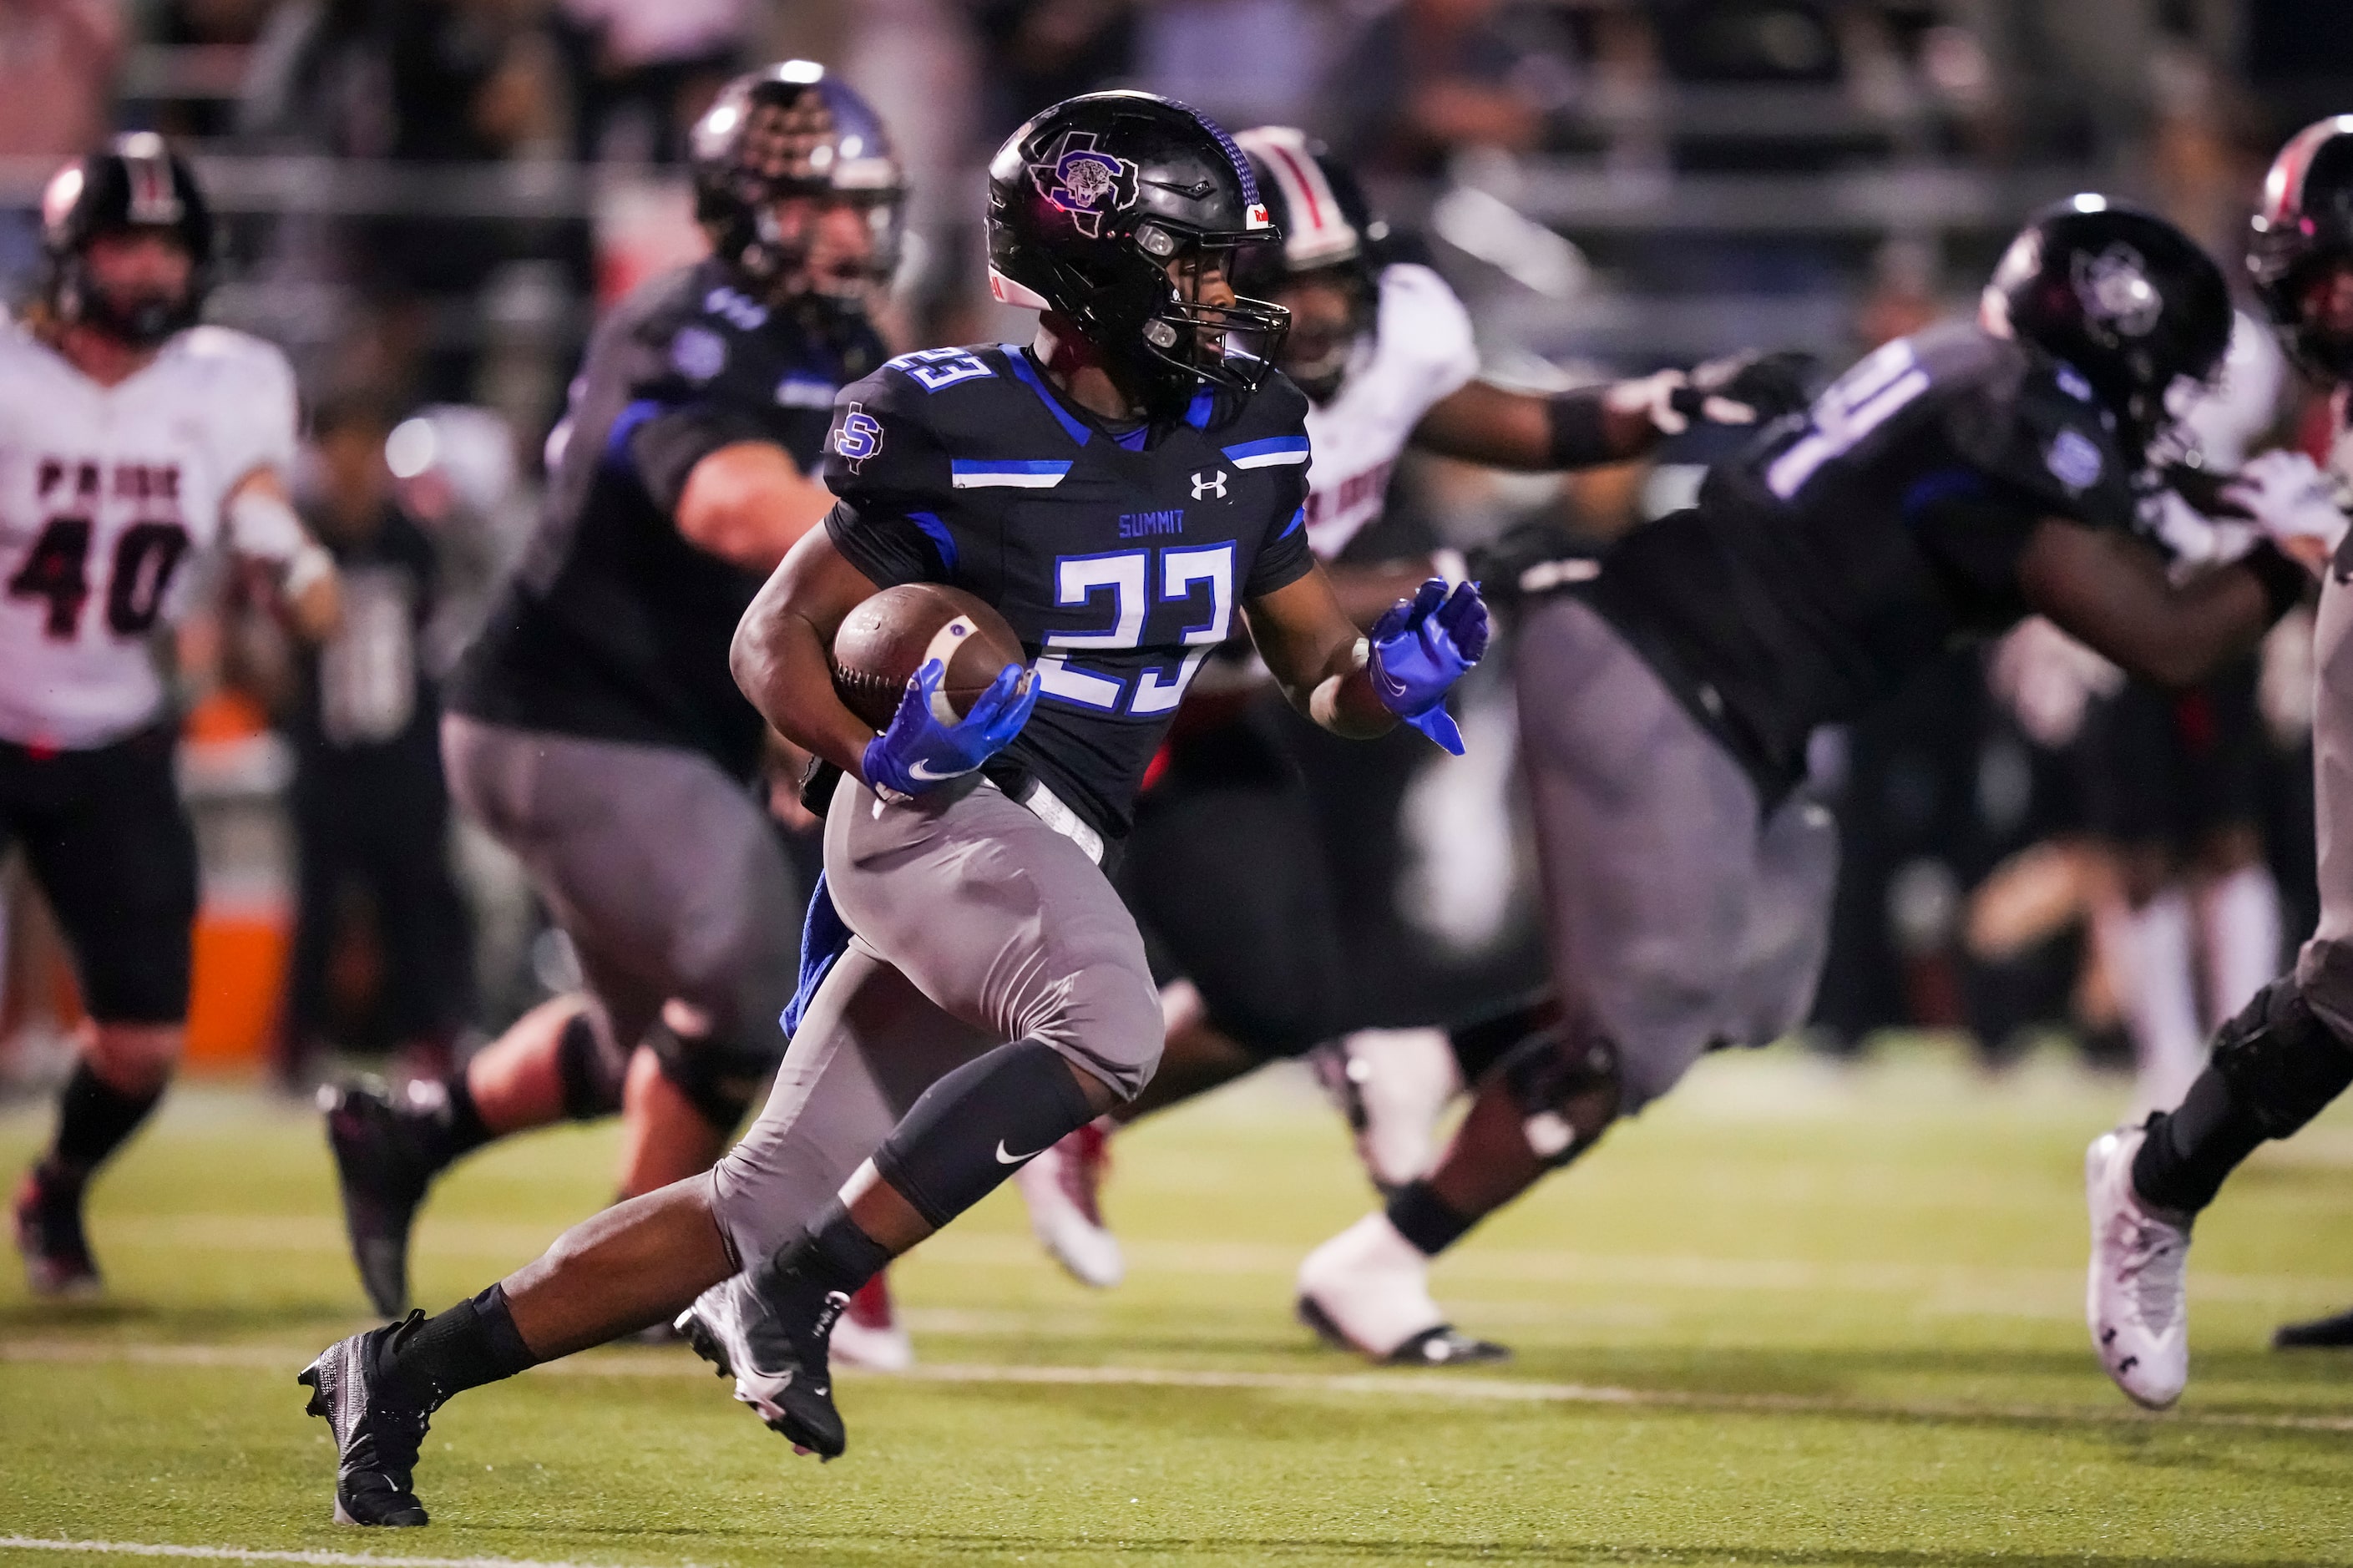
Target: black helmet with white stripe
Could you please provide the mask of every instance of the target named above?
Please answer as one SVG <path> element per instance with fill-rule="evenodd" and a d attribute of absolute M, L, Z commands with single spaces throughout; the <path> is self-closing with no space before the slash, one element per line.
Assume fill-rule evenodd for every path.
<path fill-rule="evenodd" d="M 153 346 L 197 321 L 209 286 L 215 250 L 212 215 L 191 167 L 152 132 L 117 136 L 105 150 L 69 163 L 48 181 L 41 205 L 42 236 L 48 266 L 45 296 L 54 316 L 62 323 L 89 325 L 137 346 Z M 167 231 L 176 237 L 193 264 L 189 285 L 181 293 L 121 296 L 97 287 L 89 274 L 88 253 L 92 241 L 103 236 L 147 230 Z"/>
<path fill-rule="evenodd" d="M 1306 321 L 1295 321 L 1282 369 L 1313 398 L 1324 403 L 1335 394 L 1361 342 L 1372 334 L 1377 319 L 1379 272 L 1390 230 L 1372 211 L 1352 170 L 1302 130 L 1284 126 L 1262 126 L 1238 133 L 1235 139 L 1250 161 L 1273 222 L 1282 234 L 1282 245 L 1258 247 L 1242 258 L 1235 287 L 1271 299 L 1303 278 L 1328 280 L 1345 292 L 1349 303 L 1345 327 L 1335 333 Z"/>
<path fill-rule="evenodd" d="M 2306 294 L 2316 278 L 2329 265 L 2353 260 L 2353 115 L 2339 115 L 2313 123 L 2292 139 L 2277 155 L 2264 181 L 2262 208 L 2253 218 L 2248 266 L 2259 293 L 2295 355 L 2315 373 L 2333 381 L 2353 375 L 2353 336 L 2325 315 L 2307 309 Z"/>

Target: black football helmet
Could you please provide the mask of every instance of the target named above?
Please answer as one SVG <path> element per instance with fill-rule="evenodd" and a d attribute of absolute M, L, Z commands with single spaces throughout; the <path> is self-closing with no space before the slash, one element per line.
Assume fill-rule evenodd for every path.
<path fill-rule="evenodd" d="M 2353 258 L 2353 115 L 2339 115 L 2313 123 L 2296 135 L 2279 153 L 2264 179 L 2261 209 L 2253 220 L 2253 237 L 2247 262 L 2257 290 L 2294 355 L 2315 374 L 2334 381 L 2353 377 L 2353 335 L 2304 319 L 2302 294 L 2316 269 L 2330 262 Z"/>
<path fill-rule="evenodd" d="M 896 270 L 907 182 L 882 121 L 862 97 L 817 62 L 795 59 L 741 75 L 725 85 L 691 132 L 689 149 L 696 195 L 696 216 L 718 255 L 765 293 L 792 274 L 802 260 L 803 243 L 779 232 L 773 205 L 791 196 L 834 196 L 858 201 L 866 207 L 874 239 L 873 262 L 861 277 L 813 280 L 817 291 L 855 294 L 871 283 L 888 279 Z"/>
<path fill-rule="evenodd" d="M 1379 269 L 1390 229 L 1372 211 L 1352 170 L 1303 132 L 1292 127 L 1264 126 L 1239 132 L 1234 139 L 1248 159 L 1272 221 L 1282 236 L 1280 244 L 1251 247 L 1237 253 L 1235 288 L 1256 296 L 1272 298 L 1295 279 L 1307 277 L 1327 278 L 1345 292 L 1350 302 L 1346 328 L 1338 334 L 1318 331 L 1294 320 L 1282 369 L 1313 398 L 1323 403 L 1336 394 L 1359 342 L 1373 334 L 1377 324 Z"/>
<path fill-rule="evenodd" d="M 2118 437 L 2137 461 L 2172 420 L 2168 400 L 2178 382 L 2204 383 L 2211 377 L 2228 348 L 2233 317 L 2228 289 L 2219 266 L 2180 229 L 2154 214 L 2094 195 L 2082 195 L 2043 208 L 2012 240 L 1981 297 L 1980 319 L 1989 331 L 2034 343 L 2080 374 L 2116 421 Z"/>
<path fill-rule="evenodd" d="M 1088 94 L 1057 104 L 1014 132 L 990 163 L 988 234 L 992 293 L 1003 303 L 1053 311 L 1082 333 L 1123 391 L 1156 413 L 1182 407 L 1205 383 L 1237 393 L 1255 390 L 1271 370 L 1288 327 L 1288 312 L 1261 300 L 1241 298 L 1223 306 L 1187 298 L 1171 279 L 1169 264 L 1190 256 L 1231 276 L 1236 251 L 1281 241 L 1248 162 L 1229 134 L 1204 115 L 1171 100 L 1136 90 Z"/>
<path fill-rule="evenodd" d="M 45 292 L 49 310 L 61 324 L 86 324 L 136 346 L 153 346 L 197 321 L 211 279 L 215 241 L 212 215 L 191 167 L 152 132 L 117 136 L 105 150 L 66 164 L 47 183 L 41 205 L 42 234 L 47 266 Z M 119 297 L 95 286 L 86 264 L 89 247 L 97 237 L 151 227 L 175 233 L 194 265 L 190 283 L 183 295 Z"/>

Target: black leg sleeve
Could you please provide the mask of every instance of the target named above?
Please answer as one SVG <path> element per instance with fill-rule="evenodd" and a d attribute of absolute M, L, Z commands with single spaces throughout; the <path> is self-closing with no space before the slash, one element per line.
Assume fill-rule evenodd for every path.
<path fill-rule="evenodd" d="M 940 1078 L 916 1101 L 872 1156 L 877 1171 L 934 1229 L 944 1226 L 992 1191 L 1021 1165 L 1094 1116 L 1065 1058 L 1039 1040 L 1024 1039 L 996 1048 Z"/>

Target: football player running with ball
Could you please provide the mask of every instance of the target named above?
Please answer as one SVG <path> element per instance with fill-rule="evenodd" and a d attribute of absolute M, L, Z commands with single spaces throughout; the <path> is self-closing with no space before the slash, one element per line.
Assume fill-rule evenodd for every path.
<path fill-rule="evenodd" d="M 1268 1062 L 1313 1051 L 1320 1074 L 1345 1095 L 1370 1173 L 1385 1188 L 1425 1173 L 1438 1117 L 1459 1086 L 1482 1070 L 1477 1049 L 1494 1031 L 1470 1030 L 1454 1042 L 1438 1029 L 1389 1029 L 1337 1039 L 1347 991 L 1333 870 L 1319 848 L 1318 810 L 1282 735 L 1255 707 L 1256 684 L 1221 669 L 1218 690 L 1197 692 L 1152 774 L 1121 883 L 1133 909 L 1184 980 L 1166 994 L 1170 1029 L 1162 1065 L 1148 1090 L 1023 1169 L 1018 1182 L 1039 1237 L 1075 1277 L 1096 1287 L 1116 1284 L 1124 1270 L 1118 1241 L 1099 1213 L 1105 1127 L 1167 1109 Z M 1311 400 L 1306 424 L 1314 448 L 1305 530 L 1346 608 L 1369 622 L 1430 573 L 1477 581 L 1492 605 L 1513 603 L 1524 571 L 1558 573 L 1564 541 L 1549 527 L 1519 531 L 1468 556 L 1444 550 L 1424 561 L 1330 565 L 1383 511 L 1393 470 L 1408 448 L 1516 471 L 1555 471 L 1635 458 L 1699 420 L 1753 425 L 1802 406 L 1805 355 L 1740 355 L 1681 371 L 1545 395 L 1482 381 L 1470 316 L 1441 276 L 1406 256 L 1345 164 L 1293 127 L 1265 126 L 1237 133 L 1283 240 L 1238 257 L 1241 288 L 1282 305 L 1293 316 L 1281 368 Z M 1404 1351 L 1407 1360 L 1456 1363 L 1493 1350 L 1436 1332 Z"/>
<path fill-rule="evenodd" d="M 816 470 L 838 391 L 887 358 L 864 302 L 894 267 L 903 177 L 882 125 L 861 98 L 819 65 L 797 59 L 739 77 L 722 90 L 691 138 L 698 214 L 712 254 L 647 282 L 597 328 L 555 442 L 546 511 L 529 552 L 453 679 L 442 740 L 453 791 L 468 814 L 518 855 L 579 957 L 587 994 L 544 1003 L 445 1080 L 396 1100 L 363 1083 L 322 1095 L 355 1261 L 372 1303 L 387 1318 L 406 1310 L 411 1221 L 438 1172 L 487 1142 L 549 1123 L 625 1113 L 628 1129 L 620 1195 L 635 1196 L 710 1167 L 783 1052 L 776 1019 L 795 987 L 802 888 L 752 783 L 762 763 L 765 727 L 728 673 L 729 638 L 765 577 L 834 502 Z"/>
<path fill-rule="evenodd" d="M 332 560 L 298 522 L 284 484 L 297 447 L 297 393 L 291 369 L 275 347 L 227 329 L 196 326 L 214 263 L 212 218 L 190 167 L 143 132 L 68 165 L 47 184 L 42 208 L 47 283 L 22 321 L 0 323 L 0 849 L 19 843 L 72 948 L 90 1022 L 60 1100 L 55 1141 L 16 1192 L 14 1231 L 35 1295 L 89 1293 L 100 1284 L 81 1223 L 86 1184 L 160 1102 L 184 1047 L 197 889 L 196 845 L 174 776 L 174 718 L 150 643 L 177 616 L 202 559 L 219 550 L 264 572 L 294 630 L 315 641 L 334 630 L 338 593 Z"/>
<path fill-rule="evenodd" d="M 1305 399 L 1271 368 L 1287 321 L 1281 310 L 1235 296 L 1226 275 L 1237 247 L 1278 242 L 1246 162 L 1226 133 L 1189 108 L 1126 91 L 1069 100 L 1018 129 L 990 163 L 991 279 L 1000 299 L 1043 311 L 1035 343 L 912 353 L 846 389 L 837 403 L 826 474 L 839 504 L 781 564 L 738 629 L 737 677 L 771 723 L 843 773 L 826 819 L 827 883 L 849 938 L 809 998 L 765 1110 L 713 1172 L 618 1205 L 567 1233 L 543 1258 L 442 1315 L 379 1329 L 333 1345 L 302 1375 L 339 1440 L 338 1510 L 367 1523 L 423 1523 L 410 1477 L 429 1414 L 450 1395 L 672 1315 L 766 1423 L 800 1447 L 831 1458 L 847 1446 L 828 1370 L 828 1334 L 850 1293 L 1043 1149 L 1143 1088 L 1162 1049 L 1162 1016 L 1138 932 L 1102 869 L 1126 828 L 1137 784 L 1188 681 L 1240 612 L 1273 674 L 1299 707 L 1338 733 L 1376 736 L 1399 721 L 1443 730 L 1445 691 L 1484 651 L 1487 614 L 1474 589 L 1431 582 L 1363 637 L 1316 567 L 1304 536 Z M 881 735 L 841 703 L 828 651 L 848 614 L 883 586 L 921 581 L 968 590 L 1002 614 L 1035 662 L 1010 666 L 962 718 L 935 701 L 944 672 L 927 663 Z"/>
<path fill-rule="evenodd" d="M 2222 491 L 2273 540 L 2321 572 L 2323 582 L 2316 634 L 2315 749 L 2320 920 L 2292 973 L 2274 981 L 2214 1035 L 2210 1060 L 2175 1106 L 2094 1141 L 2084 1167 L 2092 1237 L 2085 1310 L 2095 1351 L 2113 1381 L 2136 1403 L 2157 1409 L 2174 1404 L 2187 1382 L 2189 1361 L 2184 1267 L 2194 1222 L 2232 1170 L 2266 1140 L 2289 1138 L 2353 1082 L 2353 562 L 2343 545 L 2348 384 L 2353 384 L 2353 115 L 2320 121 L 2298 133 L 2276 157 L 2264 186 L 2249 261 L 2259 291 L 2289 349 L 2313 374 L 2335 384 L 2336 480 L 2300 454 L 2278 450 L 2255 458 Z M 2344 1343 L 2353 1333 L 2344 1318 L 2283 1331 L 2284 1342 Z"/>
<path fill-rule="evenodd" d="M 2040 214 L 2011 244 L 1984 294 L 1978 321 L 1947 323 L 1884 346 L 1846 372 L 1803 417 L 1778 421 L 1708 475 L 1695 507 L 1635 530 L 1605 553 L 1593 578 L 1527 612 L 1514 663 L 1558 1007 L 1526 1018 L 1525 1034 L 1478 1086 L 1466 1118 L 1434 1170 L 1306 1258 L 1298 1277 L 1301 1312 L 1336 1341 L 1384 1359 L 1444 1321 L 1427 1291 L 1427 1264 L 1498 1207 L 1592 1148 L 1612 1123 L 1662 1097 L 1711 1047 L 1767 1044 L 1804 1017 L 1825 952 L 1836 854 L 1833 822 L 1804 787 L 1806 742 L 1816 727 L 1857 718 L 1957 643 L 1992 636 L 2035 611 L 2129 671 L 2168 685 L 2195 679 L 2253 643 L 2304 592 L 2305 570 L 2271 545 L 2177 587 L 2158 549 L 2135 535 L 2135 474 L 2170 420 L 2166 397 L 2211 375 L 2228 344 L 2232 312 L 2221 271 L 2185 235 L 2155 216 L 2085 195 Z"/>

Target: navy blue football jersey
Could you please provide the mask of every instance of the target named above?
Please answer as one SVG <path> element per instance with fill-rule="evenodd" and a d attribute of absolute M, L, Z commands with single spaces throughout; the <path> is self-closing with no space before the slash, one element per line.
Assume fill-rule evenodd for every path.
<path fill-rule="evenodd" d="M 1034 773 L 1103 832 L 1124 835 L 1139 781 L 1188 684 L 1207 656 L 1235 631 L 1238 606 L 1301 578 L 1314 564 L 1303 514 L 1309 459 L 1305 396 L 1279 375 L 1246 399 L 1199 394 L 1182 420 L 1117 433 L 1055 395 L 1025 348 L 994 345 L 905 354 L 843 392 L 836 405 L 824 473 L 839 501 L 826 523 L 836 548 L 880 587 L 920 580 L 952 584 L 985 598 L 1004 615 L 1033 660 L 1042 694 L 1029 723 L 1004 755 Z"/>
<path fill-rule="evenodd" d="M 727 662 L 732 634 L 763 577 L 693 547 L 676 529 L 673 510 L 694 464 L 721 447 L 751 440 L 777 443 L 806 470 L 818 466 L 837 391 L 881 363 L 886 353 L 864 319 L 813 301 L 770 309 L 736 289 L 724 266 L 708 261 L 650 279 L 599 325 L 574 384 L 540 524 L 527 552 L 451 682 L 450 707 L 474 717 L 514 727 L 702 751 L 733 773 L 749 778 L 760 760 L 765 723 L 734 685 Z"/>
<path fill-rule="evenodd" d="M 2028 614 L 2016 565 L 2029 537 L 2048 517 L 2128 529 L 2135 510 L 2134 473 L 2114 434 L 2113 419 L 2078 373 L 2031 346 L 1954 322 L 1885 345 L 1848 370 L 1805 415 L 1779 421 L 1708 474 L 1695 507 L 1633 531 L 1603 557 L 1599 576 L 1585 590 L 1775 796 L 1803 774 L 1807 739 L 1817 725 L 1850 721 L 1956 644 L 2002 631 Z"/>

